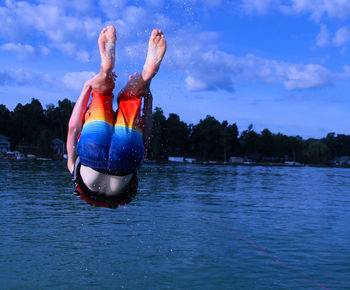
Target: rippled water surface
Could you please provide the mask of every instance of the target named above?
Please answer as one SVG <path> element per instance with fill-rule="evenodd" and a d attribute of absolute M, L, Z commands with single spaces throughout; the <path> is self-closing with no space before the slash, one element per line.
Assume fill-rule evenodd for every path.
<path fill-rule="evenodd" d="M 350 169 L 331 168 L 311 168 L 220 166 L 145 164 L 140 173 L 140 188 L 138 196 L 130 205 L 113 210 L 92 207 L 72 195 L 70 176 L 63 161 L 0 161 L 0 289 L 15 288 L 134 289 L 319 289 L 323 286 L 333 289 L 350 289 Z"/>

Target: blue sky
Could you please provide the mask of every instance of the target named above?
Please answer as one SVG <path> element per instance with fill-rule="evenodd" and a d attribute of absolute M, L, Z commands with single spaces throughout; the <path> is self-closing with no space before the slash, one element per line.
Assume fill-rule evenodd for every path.
<path fill-rule="evenodd" d="M 160 71 L 152 83 L 155 106 L 160 106 L 166 115 L 176 113 L 186 122 L 195 124 L 209 114 L 221 121 L 236 122 L 240 130 L 245 130 L 251 122 L 257 132 L 267 127 L 274 133 L 320 138 L 331 132 L 350 134 L 350 58 L 350 0 L 188 0 L 184 1 L 174 0 L 163 1 L 157 0 L 130 1 L 124 0 L 46 0 L 28 1 L 0 0 L 0 102 L 12 110 L 17 103 L 26 103 L 37 97 L 44 105 L 66 98 L 75 101 L 85 80 L 98 72 L 100 63 L 97 42 L 97 38 L 102 27 L 109 24 L 115 25 L 118 37 L 116 71 L 118 77 L 117 90 L 121 89 L 130 74 L 141 71 L 147 49 L 147 38 L 154 27 L 164 30 L 168 43 L 168 49 Z"/>

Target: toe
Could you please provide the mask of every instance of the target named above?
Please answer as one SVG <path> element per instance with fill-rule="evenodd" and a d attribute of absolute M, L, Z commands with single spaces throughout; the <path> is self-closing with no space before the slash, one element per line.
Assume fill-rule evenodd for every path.
<path fill-rule="evenodd" d="M 151 37 L 154 38 L 158 33 L 158 29 L 153 29 L 152 34 L 151 32 Z"/>
<path fill-rule="evenodd" d="M 161 39 L 160 36 L 157 35 L 154 39 L 154 42 L 157 44 L 160 40 Z"/>

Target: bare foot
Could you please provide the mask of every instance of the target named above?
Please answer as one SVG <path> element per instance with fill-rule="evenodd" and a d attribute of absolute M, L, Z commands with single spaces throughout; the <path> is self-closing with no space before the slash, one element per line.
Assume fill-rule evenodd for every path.
<path fill-rule="evenodd" d="M 164 35 L 162 31 L 157 29 L 154 29 L 151 34 L 149 41 L 148 51 L 146 60 L 143 68 L 142 75 L 142 79 L 146 82 L 150 81 L 155 75 L 157 72 L 159 68 L 161 62 L 164 56 L 166 49 L 166 41 Z"/>
<path fill-rule="evenodd" d="M 99 37 L 98 42 L 101 58 L 101 70 L 106 73 L 111 73 L 113 68 L 114 68 L 115 62 L 115 49 L 116 37 L 115 28 L 112 26 L 108 26 L 102 29 Z"/>

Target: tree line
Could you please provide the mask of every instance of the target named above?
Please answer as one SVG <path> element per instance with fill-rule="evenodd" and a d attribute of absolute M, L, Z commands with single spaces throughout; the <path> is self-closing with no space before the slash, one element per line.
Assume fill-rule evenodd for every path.
<path fill-rule="evenodd" d="M 20 143 L 32 147 L 33 152 L 29 152 L 42 156 L 52 156 L 51 140 L 58 138 L 65 142 L 68 131 L 68 123 L 74 104 L 67 99 L 58 102 L 58 106 L 50 104 L 44 109 L 39 100 L 33 98 L 31 102 L 25 105 L 17 104 L 13 111 L 8 110 L 5 105 L 0 105 L 0 133 L 8 137 L 11 144 L 12 149 L 17 149 Z"/>
<path fill-rule="evenodd" d="M 325 164 L 340 156 L 350 156 L 350 135 L 328 133 L 326 137 L 319 139 L 310 138 L 306 140 L 299 136 L 288 136 L 281 133 L 272 133 L 269 129 L 265 129 L 259 133 L 253 129 L 253 125 L 249 125 L 247 129 L 240 132 L 235 122 L 230 124 L 226 121 L 220 122 L 212 116 L 208 115 L 197 124 L 188 124 L 180 120 L 179 115 L 171 113 L 167 118 L 160 107 L 156 107 L 153 113 L 152 137 L 148 152 L 147 158 L 154 160 L 165 160 L 170 156 L 178 156 L 197 159 L 201 161 L 212 161 L 226 162 L 232 156 L 245 158 L 253 161 L 272 162 L 294 161 L 302 163 Z M 68 123 L 74 104 L 68 98 L 58 102 L 58 106 L 51 104 L 44 109 L 39 100 L 33 98 L 31 102 L 25 105 L 19 104 L 11 111 L 7 109 L 5 105 L 0 105 L 0 133 L 8 137 L 14 150 L 21 143 L 31 144 L 35 154 L 46 156 L 52 155 L 51 142 L 55 137 L 65 141 L 68 129 Z"/>

